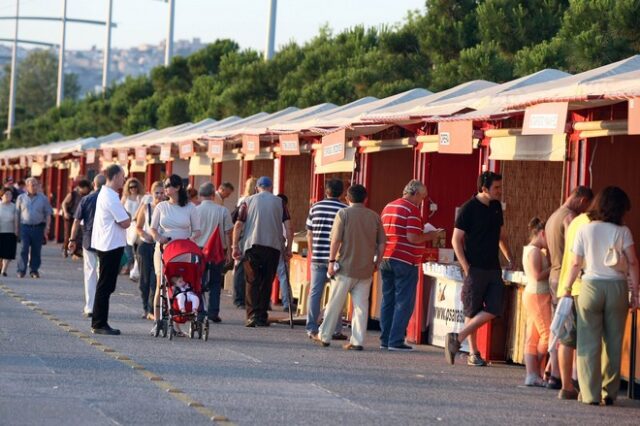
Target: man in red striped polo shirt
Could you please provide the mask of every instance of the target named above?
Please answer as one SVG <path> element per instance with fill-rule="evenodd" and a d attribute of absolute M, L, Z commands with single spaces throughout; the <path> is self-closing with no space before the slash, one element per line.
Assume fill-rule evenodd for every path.
<path fill-rule="evenodd" d="M 414 308 L 417 282 L 419 270 L 418 266 L 421 262 L 425 242 L 437 239 L 442 231 L 424 232 L 424 226 L 420 210 L 420 205 L 427 196 L 427 190 L 424 184 L 418 180 L 411 180 L 404 188 L 402 197 L 386 205 L 382 212 L 381 217 L 387 241 L 383 258 L 380 268 L 383 294 L 380 320 L 382 332 L 380 339 L 380 348 L 392 351 L 409 351 L 414 349 L 405 343 L 406 329 Z"/>

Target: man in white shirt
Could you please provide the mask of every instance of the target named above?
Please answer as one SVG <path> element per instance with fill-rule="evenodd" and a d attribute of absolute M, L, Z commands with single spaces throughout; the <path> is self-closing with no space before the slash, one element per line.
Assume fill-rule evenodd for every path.
<path fill-rule="evenodd" d="M 234 186 L 229 182 L 223 182 L 218 188 L 215 192 L 213 201 L 220 206 L 224 206 L 225 199 L 229 197 L 234 191 Z"/>
<path fill-rule="evenodd" d="M 115 291 L 118 273 L 120 269 L 120 263 L 126 243 L 126 230 L 130 225 L 131 219 L 121 203 L 117 192 L 122 188 L 125 181 L 124 170 L 118 165 L 112 165 L 106 169 L 105 174 L 107 178 L 107 182 L 101 189 L 97 199 L 92 234 L 91 247 L 96 250 L 99 260 L 99 271 L 92 317 L 92 334 L 120 335 L 120 330 L 111 328 L 108 323 L 109 301 L 111 294 Z"/>
<path fill-rule="evenodd" d="M 209 297 L 208 316 L 213 322 L 218 323 L 222 321 L 219 315 L 220 307 L 220 298 L 222 279 L 222 270 L 224 263 L 230 261 L 231 257 L 230 249 L 231 243 L 231 233 L 233 225 L 229 211 L 214 201 L 214 184 L 207 182 L 201 185 L 199 189 L 199 196 L 201 200 L 201 204 L 196 207 L 200 220 L 201 236 L 194 241 L 199 247 L 204 248 L 212 235 L 218 228 L 222 245 L 225 251 L 225 260 L 219 263 L 207 263 L 206 275 L 209 285 Z"/>

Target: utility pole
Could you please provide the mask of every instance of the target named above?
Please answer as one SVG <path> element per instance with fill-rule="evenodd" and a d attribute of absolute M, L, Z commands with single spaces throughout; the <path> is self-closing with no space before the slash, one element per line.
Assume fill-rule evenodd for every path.
<path fill-rule="evenodd" d="M 105 94 L 109 83 L 110 59 L 111 39 L 111 32 L 112 12 L 113 0 L 108 0 L 107 11 L 106 38 L 104 51 L 103 66 L 102 93 Z"/>
<path fill-rule="evenodd" d="M 12 52 L 11 63 L 10 88 L 9 99 L 8 124 L 7 127 L 7 139 L 10 139 L 15 120 L 15 109 L 16 85 L 17 71 L 16 67 L 17 63 L 18 36 L 19 12 L 19 0 L 16 0 L 16 17 L 14 31 L 14 36 Z"/>
<path fill-rule="evenodd" d="M 264 56 L 265 61 L 271 60 L 274 54 L 276 19 L 277 0 L 270 0 L 269 17 L 268 24 L 267 37 L 267 41 Z"/>
<path fill-rule="evenodd" d="M 165 46 L 165 62 L 164 64 L 167 68 L 170 64 L 173 54 L 173 40 L 174 26 L 175 4 L 175 0 L 168 0 L 169 6 L 168 25 L 168 29 L 167 38 Z"/>
<path fill-rule="evenodd" d="M 66 22 L 67 0 L 62 0 L 63 5 L 62 20 L 62 27 L 61 40 L 59 50 L 58 76 L 57 95 L 56 106 L 59 107 L 60 106 L 64 96 L 64 63 L 65 53 L 66 31 Z"/>

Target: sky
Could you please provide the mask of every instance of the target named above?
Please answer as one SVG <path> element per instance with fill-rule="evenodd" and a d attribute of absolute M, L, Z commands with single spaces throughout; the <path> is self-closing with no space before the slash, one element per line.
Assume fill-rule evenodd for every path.
<path fill-rule="evenodd" d="M 410 9 L 424 11 L 425 0 L 279 0 L 277 5 L 276 48 L 293 40 L 301 45 L 315 36 L 321 26 L 328 24 L 336 33 L 343 29 L 362 24 L 366 26 L 393 25 L 403 21 Z M 199 38 L 204 42 L 211 42 L 219 38 L 230 38 L 239 43 L 242 48 L 253 48 L 261 51 L 265 49 L 269 4 L 269 0 L 175 0 L 175 17 L 174 40 Z M 168 23 L 168 4 L 161 0 L 113 0 L 113 21 L 119 26 L 112 31 L 112 48 L 125 48 L 146 44 L 157 44 L 166 38 Z M 75 23 L 67 25 L 66 49 L 77 50 L 89 49 L 94 45 L 102 49 L 105 42 L 105 27 Z M 59 43 L 62 26 L 57 22 L 21 21 L 19 25 L 19 39 Z M 98 20 L 106 20 L 106 15 L 108 0 L 67 0 L 67 17 Z M 20 0 L 20 16 L 61 17 L 63 0 Z M 0 38 L 14 38 L 14 20 L 0 20 Z M 0 16 L 15 16 L 15 0 L 0 0 Z"/>

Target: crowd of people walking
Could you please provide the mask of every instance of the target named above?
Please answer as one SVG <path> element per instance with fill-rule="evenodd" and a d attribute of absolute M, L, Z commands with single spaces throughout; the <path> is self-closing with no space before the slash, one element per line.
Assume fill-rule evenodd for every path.
<path fill-rule="evenodd" d="M 109 302 L 120 273 L 131 273 L 140 290 L 142 318 L 154 321 L 152 333 L 162 326 L 163 248 L 173 240 L 190 240 L 205 251 L 217 242 L 222 255 L 206 263 L 203 283 L 209 297 L 207 306 L 195 302 L 190 283 L 174 276 L 183 312 L 187 301 L 195 311 L 203 311 L 213 323 L 221 322 L 220 299 L 224 273 L 233 268 L 233 303 L 246 311 L 245 327 L 268 327 L 273 279 L 279 277 L 284 311 L 294 308 L 286 266 L 292 255 L 293 232 L 287 196 L 273 194 L 273 182 L 269 177 L 249 178 L 233 211 L 223 205 L 235 189 L 228 181 L 216 188 L 208 181 L 195 190 L 176 174 L 153 184 L 148 195 L 136 178 L 125 179 L 123 168 L 113 164 L 91 182 L 82 179 L 62 203 L 65 233 L 63 255 L 83 258 L 85 304 L 82 313 L 91 319 L 92 333 L 117 335 L 121 332 L 109 325 Z M 526 312 L 525 385 L 559 390 L 559 399 L 578 399 L 587 404 L 614 404 L 619 389 L 622 339 L 627 312 L 640 306 L 638 261 L 632 236 L 623 219 L 631 208 L 628 196 L 619 187 L 608 187 L 594 195 L 590 188 L 579 186 L 546 221 L 534 217 L 529 224 L 529 240 L 522 253 L 522 265 L 527 278 L 522 301 Z M 374 272 L 379 271 L 382 283 L 380 350 L 413 351 L 405 340 L 407 327 L 416 303 L 416 290 L 425 244 L 444 237 L 443 231 L 423 222 L 422 203 L 428 196 L 426 186 L 417 179 L 406 183 L 401 197 L 388 203 L 380 214 L 366 207 L 367 189 L 355 183 L 346 190 L 341 179 L 330 179 L 325 182 L 325 198 L 310 206 L 306 222 L 307 240 L 311 279 L 306 302 L 306 332 L 310 340 L 322 347 L 330 346 L 332 340 L 350 340 L 342 345 L 345 350 L 363 351 L 369 313 L 369 300 Z M 462 300 L 465 324 L 460 331 L 447 333 L 444 352 L 447 362 L 454 365 L 463 341 L 469 342 L 468 366 L 486 366 L 476 338 L 478 328 L 504 313 L 504 288 L 500 251 L 509 270 L 515 264 L 505 231 L 502 203 L 502 175 L 486 171 L 478 177 L 477 192 L 458 211 L 451 242 L 463 275 Z M 28 178 L 23 191 L 8 181 L 0 191 L 0 244 L 1 274 L 7 276 L 9 262 L 16 257 L 18 239 L 22 242 L 17 269 L 18 277 L 40 277 L 40 250 L 50 230 L 52 211 L 48 198 L 39 190 L 37 178 Z M 571 303 L 573 315 L 567 315 L 570 332 L 554 337 L 551 322 L 561 300 Z M 343 310 L 349 294 L 352 306 L 350 338 L 343 331 Z M 323 316 L 320 303 L 327 284 L 331 287 Z"/>

